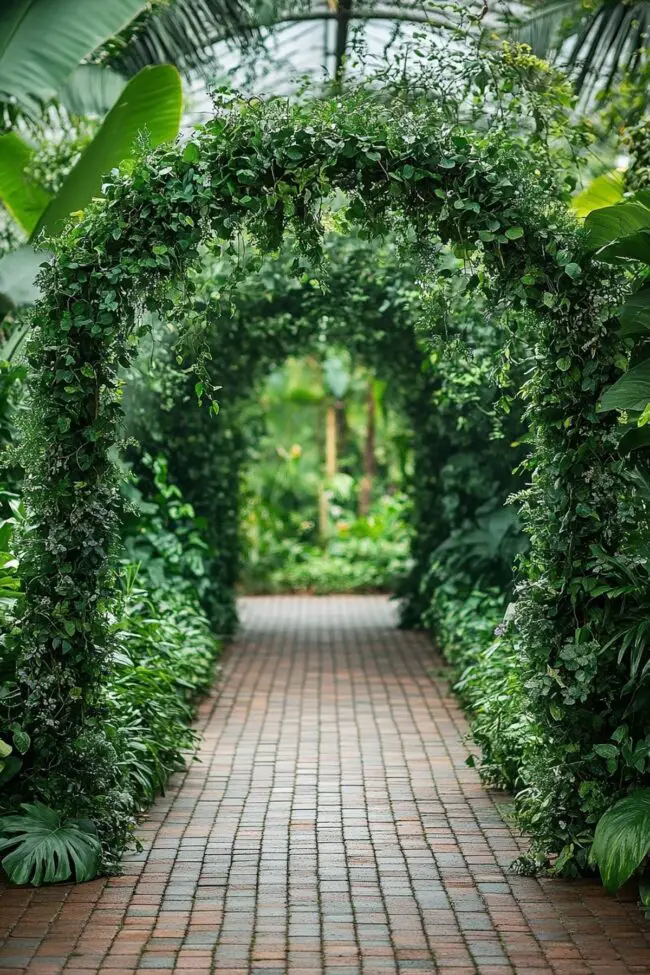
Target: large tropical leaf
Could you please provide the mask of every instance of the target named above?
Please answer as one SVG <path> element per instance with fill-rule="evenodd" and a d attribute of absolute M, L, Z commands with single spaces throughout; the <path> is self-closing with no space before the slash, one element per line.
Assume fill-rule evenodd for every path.
<path fill-rule="evenodd" d="M 575 24 L 576 20 L 583 8 L 580 0 L 547 0 L 534 6 L 521 24 L 516 25 L 515 32 L 519 41 L 530 45 L 534 53 L 540 57 L 546 58 L 560 46 L 567 33 L 567 24 Z"/>
<path fill-rule="evenodd" d="M 650 3 L 646 0 L 628 3 L 624 0 L 606 0 L 602 3 L 592 5 L 576 0 L 541 0 L 516 29 L 518 38 L 530 44 L 537 55 L 545 58 L 553 57 L 568 69 L 577 88 L 590 100 L 599 91 L 603 92 L 612 88 L 625 76 L 640 73 L 648 58 L 648 34 L 650 27 Z"/>
<path fill-rule="evenodd" d="M 6 311 L 10 308 L 18 308 L 32 304 L 39 296 L 39 290 L 35 283 L 35 278 L 41 264 L 47 260 L 49 255 L 45 252 L 37 252 L 29 244 L 14 251 L 8 253 L 0 259 L 0 310 Z M 4 352 L 2 358 L 8 358 Z"/>
<path fill-rule="evenodd" d="M 118 101 L 105 118 L 99 130 L 65 180 L 59 191 L 40 218 L 34 231 L 34 236 L 44 231 L 50 235 L 56 235 L 70 214 L 83 208 L 95 195 L 99 195 L 103 177 L 132 154 L 138 134 L 146 130 L 151 145 L 155 146 L 177 137 L 182 107 L 182 93 L 181 80 L 177 70 L 171 64 L 145 68 L 127 84 Z"/>
<path fill-rule="evenodd" d="M 120 96 L 126 84 L 126 79 L 117 72 L 104 65 L 94 64 L 83 64 L 78 67 L 58 92 L 57 99 L 70 113 L 81 116 L 94 116 L 102 118 L 108 113 Z"/>
<path fill-rule="evenodd" d="M 650 789 L 640 789 L 621 800 L 602 816 L 597 825 L 591 853 L 592 861 L 599 867 L 604 886 L 611 892 L 615 892 L 634 872 L 641 864 L 650 850 Z"/>
<path fill-rule="evenodd" d="M 585 227 L 588 233 L 588 245 L 591 250 L 597 250 L 616 240 L 633 235 L 642 230 L 650 228 L 650 209 L 637 199 L 623 203 L 594 210 L 585 218 Z"/>
<path fill-rule="evenodd" d="M 27 168 L 35 150 L 25 142 L 14 131 L 0 136 L 0 200 L 15 220 L 27 234 L 31 233 L 50 200 L 50 195 L 27 176 Z"/>
<path fill-rule="evenodd" d="M 619 319 L 621 323 L 621 334 L 626 337 L 645 334 L 650 334 L 650 287 L 645 287 L 630 295 L 627 299 L 619 312 Z"/>
<path fill-rule="evenodd" d="M 624 174 L 616 169 L 602 174 L 591 181 L 588 186 L 573 198 L 570 205 L 578 217 L 585 217 L 592 211 L 617 204 L 623 199 L 624 185 Z"/>
<path fill-rule="evenodd" d="M 0 819 L 0 852 L 7 852 L 2 861 L 2 865 L 12 883 L 38 885 L 65 881 L 73 877 L 78 882 L 90 880 L 97 875 L 101 847 L 94 825 L 88 820 L 64 820 L 60 813 L 40 803 L 29 804 L 25 803 L 20 806 L 26 814 L 6 816 Z"/>
<path fill-rule="evenodd" d="M 591 11 L 585 5 L 583 17 L 578 21 L 572 35 L 575 41 L 569 48 L 567 59 L 569 65 L 573 68 L 577 89 L 591 91 L 599 90 L 608 91 L 624 74 L 637 72 L 647 58 L 647 40 L 650 23 L 650 4 L 645 0 L 627 3 L 623 0 L 606 0 Z"/>
<path fill-rule="evenodd" d="M 83 59 L 124 28 L 147 7 L 146 0 L 3 0 L 0 11 L 0 97 L 16 99 L 27 111 L 36 111 L 42 102 L 52 99 Z"/>
<path fill-rule="evenodd" d="M 606 390 L 601 399 L 599 406 L 600 411 L 604 412 L 615 409 L 624 410 L 642 411 L 650 401 L 650 359 L 646 359 L 635 366 L 622 376 L 619 380 Z"/>

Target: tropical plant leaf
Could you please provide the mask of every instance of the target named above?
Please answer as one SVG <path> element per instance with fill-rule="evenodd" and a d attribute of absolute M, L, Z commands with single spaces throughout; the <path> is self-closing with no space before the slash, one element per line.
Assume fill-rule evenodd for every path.
<path fill-rule="evenodd" d="M 646 425 L 641 427 L 636 427 L 628 431 L 622 438 L 619 445 L 619 449 L 622 454 L 628 454 L 634 451 L 650 446 L 650 425 Z"/>
<path fill-rule="evenodd" d="M 650 286 L 636 292 L 628 297 L 619 312 L 619 318 L 621 325 L 621 334 L 627 337 L 650 332 Z"/>
<path fill-rule="evenodd" d="M 48 253 L 42 251 L 38 252 L 28 244 L 14 251 L 10 252 L 0 259 L 0 303 L 13 308 L 17 308 L 31 304 L 38 298 L 40 292 L 35 282 L 35 277 L 39 268 L 49 257 Z M 4 359 L 8 357 L 3 354 Z"/>
<path fill-rule="evenodd" d="M 600 818 L 596 828 L 591 854 L 591 861 L 598 865 L 604 885 L 608 891 L 614 892 L 626 882 L 643 861 L 650 848 L 650 789 L 639 789 L 618 802 Z"/>
<path fill-rule="evenodd" d="M 622 0 L 606 0 L 594 9 L 584 8 L 584 15 L 577 20 L 573 29 L 568 32 L 574 39 L 567 56 L 568 65 L 573 68 L 576 88 L 592 94 L 599 90 L 607 91 L 623 76 L 638 72 L 647 55 L 647 37 L 650 24 L 650 10 L 645 0 L 627 3 Z"/>
<path fill-rule="evenodd" d="M 635 234 L 641 230 L 650 229 L 650 208 L 635 200 L 623 203 L 600 208 L 589 213 L 585 221 L 585 227 L 588 233 L 588 245 L 590 250 L 599 250 L 614 241 Z"/>
<path fill-rule="evenodd" d="M 616 239 L 598 251 L 596 256 L 601 260 L 613 263 L 630 260 L 638 261 L 650 265 L 650 228 L 632 234 Z"/>
<path fill-rule="evenodd" d="M 232 37 L 242 44 L 256 31 L 254 24 L 272 19 L 274 6 L 272 2 L 253 4 L 253 10 L 241 0 L 175 0 L 175 2 L 155 9 L 138 30 L 123 52 L 118 55 L 117 64 L 131 74 L 150 64 L 171 63 L 178 65 L 185 71 L 210 67 L 214 73 L 214 43 L 225 37 Z"/>
<path fill-rule="evenodd" d="M 99 130 L 65 180 L 58 193 L 42 215 L 34 231 L 34 236 L 43 231 L 54 236 L 60 231 L 62 223 L 73 212 L 81 209 L 101 191 L 102 177 L 132 154 L 137 136 L 146 129 L 151 145 L 156 146 L 177 137 L 182 107 L 182 87 L 178 71 L 171 64 L 145 68 L 125 87 L 118 101 L 105 118 Z"/>
<path fill-rule="evenodd" d="M 9 850 L 2 860 L 2 865 L 12 883 L 39 886 L 43 883 L 64 882 L 72 877 L 78 882 L 90 880 L 97 874 L 101 847 L 93 824 L 87 820 L 64 820 L 59 812 L 37 802 L 33 804 L 25 803 L 21 805 L 26 815 L 13 815 L 0 818 L 0 852 Z"/>
<path fill-rule="evenodd" d="M 26 175 L 27 167 L 34 153 L 34 149 L 25 142 L 13 131 L 0 136 L 0 199 L 11 215 L 29 236 L 32 232 L 40 217 L 50 200 L 50 195 Z"/>
<path fill-rule="evenodd" d="M 624 174 L 616 169 L 602 174 L 591 181 L 587 187 L 574 197 L 571 203 L 572 208 L 578 217 L 585 217 L 592 211 L 617 204 L 623 199 L 624 183 Z"/>
<path fill-rule="evenodd" d="M 58 92 L 57 99 L 71 113 L 76 115 L 104 117 L 118 100 L 127 82 L 122 75 L 108 67 L 96 64 L 82 64 L 75 71 Z"/>
<path fill-rule="evenodd" d="M 599 411 L 604 412 L 614 409 L 642 411 L 650 400 L 650 359 L 646 359 L 632 368 L 604 392 L 599 404 Z"/>
<path fill-rule="evenodd" d="M 561 43 L 565 33 L 564 27 L 567 22 L 574 19 L 576 14 L 582 8 L 578 0 L 551 0 L 551 2 L 539 4 L 515 30 L 516 37 L 519 42 L 529 44 L 536 55 L 546 59 Z"/>
<path fill-rule="evenodd" d="M 84 58 L 93 52 L 107 40 L 121 31 L 148 6 L 145 0 L 5 0 L 0 11 L 0 96 L 15 99 L 28 112 L 38 111 L 42 102 L 52 99 Z"/>

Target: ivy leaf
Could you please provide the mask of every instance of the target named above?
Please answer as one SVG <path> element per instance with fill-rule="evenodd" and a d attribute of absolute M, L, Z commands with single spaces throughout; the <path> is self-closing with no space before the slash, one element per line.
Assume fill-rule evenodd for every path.
<path fill-rule="evenodd" d="M 28 750 L 31 744 L 31 739 L 29 734 L 20 728 L 15 728 L 13 731 L 13 740 L 16 750 L 23 756 Z"/>
<path fill-rule="evenodd" d="M 510 240 L 516 240 L 522 238 L 524 235 L 524 231 L 522 227 L 518 226 L 514 226 L 506 229 L 505 232 L 505 236 Z"/>
<path fill-rule="evenodd" d="M 618 750 L 616 746 L 608 743 L 598 744 L 594 745 L 594 752 L 601 757 L 608 759 L 613 759 L 618 757 Z"/>
<path fill-rule="evenodd" d="M 608 891 L 613 893 L 626 882 L 643 861 L 650 848 L 650 789 L 640 789 L 618 802 L 602 816 L 597 825 L 591 852 L 591 861 L 598 865 L 604 885 Z"/>

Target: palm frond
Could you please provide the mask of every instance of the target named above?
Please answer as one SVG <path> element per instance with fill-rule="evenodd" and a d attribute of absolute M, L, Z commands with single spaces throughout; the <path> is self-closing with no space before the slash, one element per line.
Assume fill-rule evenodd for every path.
<path fill-rule="evenodd" d="M 633 80 L 641 75 L 650 60 L 648 41 L 650 34 L 650 0 L 605 0 L 594 9 L 588 9 L 581 0 L 541 0 L 517 26 L 514 32 L 518 40 L 530 44 L 535 54 L 555 61 L 568 71 L 583 102 L 589 102 L 597 95 L 602 95 L 614 89 L 625 79 Z"/>
<path fill-rule="evenodd" d="M 582 7 L 580 0 L 552 0 L 536 7 L 521 23 L 516 26 L 515 33 L 518 41 L 529 44 L 533 51 L 538 57 L 547 58 L 556 52 L 566 34 L 568 24 L 574 23 Z"/>
<path fill-rule="evenodd" d="M 243 0 L 173 0 L 170 4 L 154 10 L 114 60 L 116 65 L 128 74 L 135 73 L 148 64 L 172 63 L 185 72 L 204 68 L 211 62 L 211 47 L 223 37 L 232 37 L 242 44 L 249 42 L 256 30 L 254 25 L 258 20 L 254 6 Z"/>
<path fill-rule="evenodd" d="M 631 4 L 616 0 L 609 0 L 584 18 L 575 33 L 575 41 L 568 53 L 567 64 L 576 70 L 576 85 L 579 90 L 610 90 L 617 80 L 630 73 L 634 73 L 647 57 L 647 48 L 650 25 L 650 3 L 646 0 Z"/>

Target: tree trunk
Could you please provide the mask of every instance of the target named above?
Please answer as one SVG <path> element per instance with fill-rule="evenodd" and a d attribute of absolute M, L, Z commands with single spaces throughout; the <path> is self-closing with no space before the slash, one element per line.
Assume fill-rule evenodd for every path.
<path fill-rule="evenodd" d="M 359 493 L 359 517 L 366 517 L 369 513 L 371 505 L 373 480 L 375 472 L 376 409 L 372 377 L 368 382 L 367 395 L 367 420 L 363 462 L 364 473 L 361 482 Z"/>
<path fill-rule="evenodd" d="M 327 405 L 326 428 L 326 475 L 328 479 L 332 479 L 337 473 L 337 424 L 336 409 L 335 404 L 331 403 Z"/>

